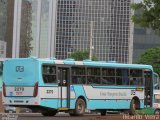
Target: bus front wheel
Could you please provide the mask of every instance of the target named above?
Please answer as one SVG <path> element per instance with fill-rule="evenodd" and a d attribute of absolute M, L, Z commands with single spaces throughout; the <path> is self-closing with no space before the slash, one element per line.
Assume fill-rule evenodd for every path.
<path fill-rule="evenodd" d="M 139 109 L 140 107 L 140 103 L 138 99 L 132 99 L 130 105 L 130 109 L 129 114 L 131 115 L 135 115 L 136 113 L 136 109 Z"/>
<path fill-rule="evenodd" d="M 79 116 L 84 114 L 85 112 L 86 105 L 84 100 L 80 98 L 76 101 L 75 108 L 72 112 L 70 112 L 71 117 L 72 116 Z"/>

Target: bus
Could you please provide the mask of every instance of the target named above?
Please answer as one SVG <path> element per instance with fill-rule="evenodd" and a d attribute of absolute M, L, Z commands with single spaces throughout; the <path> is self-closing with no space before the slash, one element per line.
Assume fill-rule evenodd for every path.
<path fill-rule="evenodd" d="M 154 80 L 154 101 L 153 105 L 154 109 L 154 114 L 156 115 L 160 115 L 160 82 L 158 74 L 154 73 L 155 74 L 154 77 L 155 77 Z"/>
<path fill-rule="evenodd" d="M 0 112 L 3 112 L 3 108 L 4 108 L 2 104 L 2 82 L 3 68 L 3 63 L 6 59 L 7 61 L 7 58 L 0 58 Z"/>
<path fill-rule="evenodd" d="M 43 59 L 31 57 L 32 58 L 15 58 L 4 61 L 3 78 L 3 104 L 6 105 L 18 107 L 26 107 L 32 109 L 33 112 L 39 112 L 46 116 L 54 116 L 58 112 L 63 111 L 67 112 L 72 116 L 79 115 L 83 115 L 86 110 L 93 110 L 97 111 L 101 113 L 101 115 L 105 115 L 107 111 L 112 110 L 127 111 L 131 114 L 135 114 L 135 110 L 153 106 L 153 93 L 154 87 L 153 83 L 154 79 L 154 74 L 152 66 L 148 65 L 132 64 L 127 64 L 86 60 L 80 61 L 75 61 L 74 59 L 58 60 L 54 58 Z"/>
<path fill-rule="evenodd" d="M 159 90 L 160 88 L 160 82 L 159 75 L 156 73 L 154 73 L 154 90 Z"/>
<path fill-rule="evenodd" d="M 0 93 L 2 90 L 2 80 L 3 68 L 3 63 L 6 59 L 7 61 L 7 58 L 0 58 Z"/>
<path fill-rule="evenodd" d="M 155 108 L 154 113 L 156 115 L 160 115 L 160 90 L 154 90 L 154 110 Z"/>

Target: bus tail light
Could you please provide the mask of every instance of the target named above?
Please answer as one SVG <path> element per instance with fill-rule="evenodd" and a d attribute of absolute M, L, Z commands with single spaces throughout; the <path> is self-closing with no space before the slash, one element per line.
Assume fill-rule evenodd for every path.
<path fill-rule="evenodd" d="M 3 94 L 6 98 L 6 86 L 4 82 L 3 83 Z"/>
<path fill-rule="evenodd" d="M 36 82 L 34 88 L 33 96 L 36 97 L 38 94 L 38 82 Z"/>

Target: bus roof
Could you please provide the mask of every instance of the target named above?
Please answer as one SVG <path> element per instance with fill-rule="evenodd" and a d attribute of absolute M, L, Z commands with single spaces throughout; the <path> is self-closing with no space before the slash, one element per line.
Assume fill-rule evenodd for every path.
<path fill-rule="evenodd" d="M 153 69 L 151 65 L 135 64 L 131 64 L 117 63 L 113 62 L 97 61 L 86 60 L 80 61 L 76 61 L 73 59 L 58 60 L 54 58 L 46 58 L 44 59 L 32 57 L 30 58 L 14 58 L 6 60 L 6 61 L 22 59 L 24 60 L 27 59 L 25 60 L 29 59 L 33 59 L 33 60 L 37 61 L 42 64 L 45 63 L 52 64 L 50 63 L 56 64 L 60 64 L 64 65 L 62 64 L 71 65 L 77 65 L 92 66 L 104 67 L 108 67 L 123 68 L 138 68 L 149 69 L 153 71 Z"/>

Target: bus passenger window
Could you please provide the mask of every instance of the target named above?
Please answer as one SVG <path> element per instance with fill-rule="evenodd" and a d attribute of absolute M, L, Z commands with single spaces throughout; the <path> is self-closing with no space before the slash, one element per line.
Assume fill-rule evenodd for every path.
<path fill-rule="evenodd" d="M 42 76 L 44 83 L 57 83 L 56 76 L 56 67 L 51 65 L 43 65 L 42 68 L 42 72 L 43 78 Z"/>
<path fill-rule="evenodd" d="M 130 85 L 135 85 L 135 79 L 131 78 L 130 79 Z"/>
<path fill-rule="evenodd" d="M 143 69 L 130 69 L 130 85 L 138 86 L 142 86 L 143 84 L 143 74 L 141 73 L 143 73 L 142 70 Z"/>
<path fill-rule="evenodd" d="M 85 67 L 81 66 L 77 67 L 72 67 L 71 72 L 72 70 L 71 74 L 72 72 L 72 82 L 70 83 L 75 84 L 85 84 L 86 82 L 86 80 L 85 75 L 86 77 L 85 72 Z"/>
<path fill-rule="evenodd" d="M 85 77 L 81 76 L 72 76 L 72 84 L 85 84 Z"/>
<path fill-rule="evenodd" d="M 142 77 L 142 69 L 131 69 L 130 72 L 130 76 L 133 77 Z"/>
<path fill-rule="evenodd" d="M 138 86 L 143 86 L 143 78 L 138 78 Z"/>
<path fill-rule="evenodd" d="M 143 85 L 143 80 L 142 79 L 134 78 L 130 78 L 130 85 L 140 86 Z"/>
<path fill-rule="evenodd" d="M 118 69 L 120 68 L 116 69 L 116 84 L 119 85 L 129 85 L 129 70 L 127 69 L 122 69 L 124 68 L 120 69 Z"/>
<path fill-rule="evenodd" d="M 93 82 L 93 77 L 87 77 L 87 84 L 92 84 Z"/>
<path fill-rule="evenodd" d="M 116 81 L 116 85 L 123 85 L 122 80 L 122 78 L 117 78 Z"/>
<path fill-rule="evenodd" d="M 95 77 L 94 82 L 94 84 L 101 84 L 101 80 L 100 77 Z"/>
<path fill-rule="evenodd" d="M 103 77 L 102 80 L 102 84 L 105 85 L 115 85 L 115 77 Z"/>
<path fill-rule="evenodd" d="M 100 77 L 86 77 L 88 78 L 87 81 L 88 84 L 101 84 L 101 80 Z"/>

